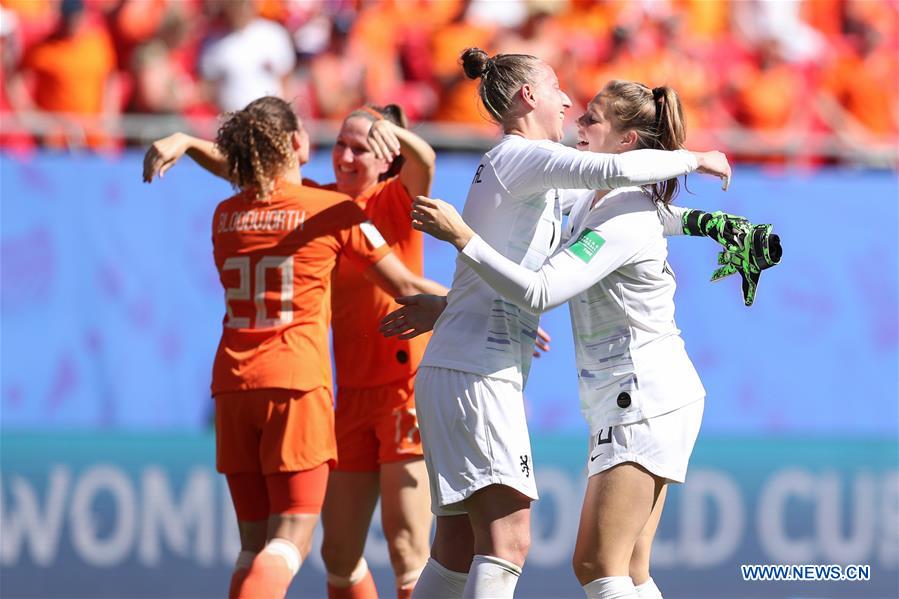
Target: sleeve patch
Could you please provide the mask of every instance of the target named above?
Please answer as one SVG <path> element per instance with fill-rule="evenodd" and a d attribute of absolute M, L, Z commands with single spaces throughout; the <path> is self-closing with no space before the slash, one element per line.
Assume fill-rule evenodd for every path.
<path fill-rule="evenodd" d="M 386 244 L 386 242 L 376 227 L 369 221 L 366 221 L 359 224 L 360 229 L 374 249 L 377 249 Z"/>
<path fill-rule="evenodd" d="M 576 242 L 567 249 L 584 263 L 589 263 L 598 252 L 605 242 L 604 238 L 599 235 L 596 231 L 588 230 L 581 233 Z"/>

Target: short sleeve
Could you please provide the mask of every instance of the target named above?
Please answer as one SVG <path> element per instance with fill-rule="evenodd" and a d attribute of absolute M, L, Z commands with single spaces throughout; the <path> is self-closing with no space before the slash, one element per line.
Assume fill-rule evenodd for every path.
<path fill-rule="evenodd" d="M 373 224 L 366 221 L 352 227 L 349 232 L 347 242 L 344 248 L 344 254 L 350 259 L 366 268 L 378 262 L 392 250 Z"/>
<path fill-rule="evenodd" d="M 347 201 L 340 204 L 343 219 L 340 238 L 341 244 L 341 253 L 349 259 L 360 265 L 363 270 L 376 263 L 391 251 L 389 246 L 377 228 L 365 218 L 364 212 L 353 201 Z"/>

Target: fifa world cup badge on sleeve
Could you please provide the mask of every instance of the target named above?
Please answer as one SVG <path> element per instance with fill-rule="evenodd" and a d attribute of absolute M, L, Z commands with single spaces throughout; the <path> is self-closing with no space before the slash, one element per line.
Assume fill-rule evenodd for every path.
<path fill-rule="evenodd" d="M 568 250 L 586 264 L 590 262 L 604 244 L 605 240 L 597 232 L 590 230 L 582 232 L 577 241 Z"/>

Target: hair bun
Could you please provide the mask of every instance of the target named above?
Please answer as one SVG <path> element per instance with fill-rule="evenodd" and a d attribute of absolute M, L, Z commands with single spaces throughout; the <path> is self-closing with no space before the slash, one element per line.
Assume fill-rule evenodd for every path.
<path fill-rule="evenodd" d="M 461 61 L 463 69 L 467 77 L 471 79 L 477 79 L 481 77 L 494 67 L 493 60 L 489 58 L 488 54 L 480 48 L 473 47 L 465 49 L 461 56 Z"/>

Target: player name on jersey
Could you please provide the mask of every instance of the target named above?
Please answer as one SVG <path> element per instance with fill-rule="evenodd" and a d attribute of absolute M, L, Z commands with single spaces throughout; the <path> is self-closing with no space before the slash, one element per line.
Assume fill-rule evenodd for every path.
<path fill-rule="evenodd" d="M 247 210 L 245 211 L 225 211 L 220 214 L 217 227 L 217 233 L 222 233 L 248 231 L 286 231 L 303 228 L 306 216 L 306 210 Z"/>

